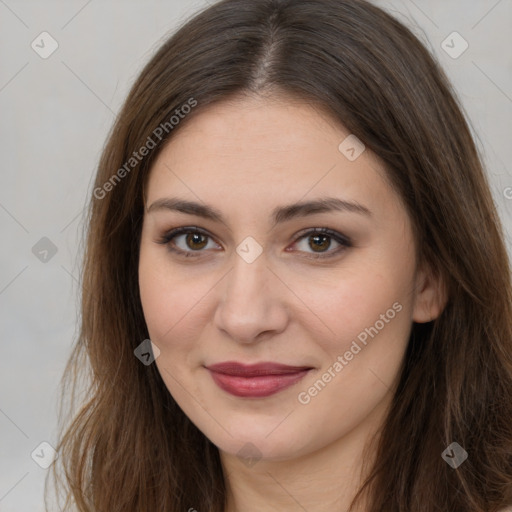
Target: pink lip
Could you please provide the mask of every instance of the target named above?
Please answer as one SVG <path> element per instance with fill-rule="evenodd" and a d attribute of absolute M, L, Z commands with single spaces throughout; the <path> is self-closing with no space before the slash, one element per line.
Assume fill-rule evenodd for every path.
<path fill-rule="evenodd" d="M 215 364 L 207 367 L 213 379 L 218 386 L 225 391 L 235 396 L 242 397 L 251 397 L 256 398 L 269 396 L 289 387 L 304 377 L 311 368 L 303 366 L 292 366 L 268 362 L 248 365 L 232 361 Z"/>

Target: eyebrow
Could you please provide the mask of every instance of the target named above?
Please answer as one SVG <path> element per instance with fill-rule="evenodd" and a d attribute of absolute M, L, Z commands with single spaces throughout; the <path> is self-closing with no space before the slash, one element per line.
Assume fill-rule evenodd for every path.
<path fill-rule="evenodd" d="M 314 200 L 295 203 L 274 208 L 271 213 L 271 219 L 274 226 L 292 219 L 320 213 L 337 211 L 355 213 L 370 217 L 372 216 L 371 210 L 356 202 L 343 200 L 338 198 L 330 197 L 323 197 Z M 209 205 L 178 198 L 161 198 L 153 202 L 147 209 L 148 213 L 160 210 L 169 210 L 197 216 L 217 222 L 227 224 L 222 213 L 217 209 Z"/>

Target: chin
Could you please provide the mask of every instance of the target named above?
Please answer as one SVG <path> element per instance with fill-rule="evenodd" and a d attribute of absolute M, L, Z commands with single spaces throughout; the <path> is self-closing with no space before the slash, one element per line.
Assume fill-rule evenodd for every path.
<path fill-rule="evenodd" d="M 286 425 L 287 419 L 280 425 L 283 417 L 269 417 L 264 421 L 257 421 L 252 414 L 245 418 L 240 418 L 235 421 L 229 422 L 229 434 L 223 430 L 220 433 L 218 428 L 200 428 L 207 437 L 223 452 L 243 459 L 280 460 L 287 460 L 298 456 L 307 450 L 303 441 L 309 437 L 305 433 L 301 433 L 297 426 L 290 422 Z"/>

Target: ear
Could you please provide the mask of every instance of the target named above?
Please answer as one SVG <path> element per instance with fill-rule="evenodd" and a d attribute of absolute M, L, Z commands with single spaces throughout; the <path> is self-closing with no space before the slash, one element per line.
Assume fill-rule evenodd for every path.
<path fill-rule="evenodd" d="M 438 272 L 434 272 L 429 265 L 425 265 L 418 271 L 416 275 L 414 293 L 415 291 L 415 297 L 413 309 L 413 321 L 419 323 L 425 323 L 436 319 L 442 312 L 448 300 L 448 295 L 445 284 Z"/>

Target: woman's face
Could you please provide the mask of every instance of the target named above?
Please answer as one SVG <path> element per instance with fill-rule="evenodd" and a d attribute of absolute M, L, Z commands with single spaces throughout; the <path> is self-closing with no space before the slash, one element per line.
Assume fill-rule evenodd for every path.
<path fill-rule="evenodd" d="M 151 340 L 161 351 L 155 362 L 168 390 L 191 421 L 223 452 L 243 455 L 250 445 L 257 457 L 279 460 L 305 455 L 378 423 L 390 402 L 413 322 L 427 321 L 437 315 L 428 279 L 415 270 L 415 253 L 410 221 L 397 196 L 385 180 L 383 168 L 369 150 L 363 150 L 346 130 L 307 104 L 281 100 L 245 98 L 210 106 L 182 127 L 159 155 L 149 177 L 140 252 L 139 279 L 142 305 Z M 247 365 L 269 362 L 252 373 L 241 365 L 229 364 L 213 372 L 211 366 L 226 362 Z M 187 228 L 185 233 L 168 236 L 173 228 Z M 314 228 L 328 228 L 332 234 L 313 233 Z M 324 207 L 304 204 L 324 200 Z"/>

